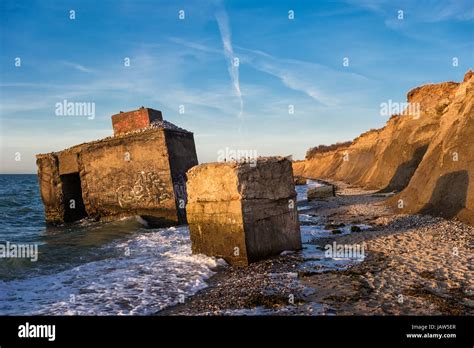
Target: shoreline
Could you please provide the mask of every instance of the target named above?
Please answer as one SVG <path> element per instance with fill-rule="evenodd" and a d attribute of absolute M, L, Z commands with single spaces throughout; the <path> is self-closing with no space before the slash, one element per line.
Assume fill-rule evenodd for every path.
<path fill-rule="evenodd" d="M 350 225 L 365 224 L 371 228 L 355 232 L 325 235 L 307 243 L 303 251 L 281 255 L 264 261 L 252 264 L 248 268 L 218 267 L 215 275 L 208 280 L 208 286 L 180 304 L 163 309 L 157 315 L 372 315 L 474 315 L 474 265 L 471 247 L 474 235 L 474 228 L 461 222 L 423 215 L 398 214 L 384 203 L 386 198 L 376 194 L 376 190 L 365 190 L 340 182 L 328 182 L 337 186 L 336 198 L 310 202 L 298 201 L 301 228 L 315 226 L 344 224 L 346 230 Z M 349 263 L 347 267 L 333 269 L 324 267 L 324 259 L 320 258 L 323 246 L 334 242 L 345 245 L 367 243 L 368 253 L 362 262 Z M 311 247 L 318 257 L 308 256 Z"/>

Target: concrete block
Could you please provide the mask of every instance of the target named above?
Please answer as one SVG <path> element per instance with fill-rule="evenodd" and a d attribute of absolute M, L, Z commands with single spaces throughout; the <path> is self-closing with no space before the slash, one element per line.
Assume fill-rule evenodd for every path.
<path fill-rule="evenodd" d="M 213 163 L 200 165 L 192 168 L 188 171 L 187 191 L 188 195 L 187 216 L 191 234 L 192 247 L 193 253 L 203 253 L 207 255 L 221 257 L 233 265 L 244 266 L 280 253 L 285 250 L 297 250 L 301 248 L 301 240 L 296 205 L 296 198 L 291 163 L 288 159 L 279 157 L 260 158 L 252 163 Z"/>
<path fill-rule="evenodd" d="M 307 179 L 303 177 L 299 176 L 296 176 L 294 177 L 295 185 L 306 185 L 307 183 Z"/>
<path fill-rule="evenodd" d="M 335 196 L 335 187 L 332 185 L 323 185 L 325 186 L 312 187 L 308 188 L 307 195 L 308 200 L 326 199 Z"/>

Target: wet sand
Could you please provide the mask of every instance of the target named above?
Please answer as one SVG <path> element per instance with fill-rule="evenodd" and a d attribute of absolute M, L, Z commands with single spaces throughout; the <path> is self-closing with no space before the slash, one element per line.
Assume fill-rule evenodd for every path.
<path fill-rule="evenodd" d="M 184 302 L 164 310 L 159 315 L 383 315 L 474 315 L 474 272 L 473 247 L 474 227 L 456 221 L 418 215 L 402 215 L 384 204 L 385 197 L 378 195 L 373 191 L 367 191 L 337 182 L 338 191 L 336 197 L 309 203 L 304 201 L 298 202 L 302 231 L 324 225 L 328 232 L 315 229 L 317 238 L 306 241 L 303 252 L 289 253 L 264 261 L 253 264 L 247 268 L 222 267 L 209 282 L 209 286 Z M 344 262 L 340 264 L 332 259 L 328 264 L 321 254 L 325 246 L 335 242 L 339 245 L 364 245 L 366 249 L 364 261 Z M 354 229 L 350 232 L 350 226 L 371 225 L 369 229 Z"/>

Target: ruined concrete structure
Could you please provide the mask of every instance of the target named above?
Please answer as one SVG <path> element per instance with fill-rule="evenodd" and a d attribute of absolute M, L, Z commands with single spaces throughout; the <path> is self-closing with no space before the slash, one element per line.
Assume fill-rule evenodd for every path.
<path fill-rule="evenodd" d="M 301 239 L 297 212 L 295 187 L 291 163 L 288 159 L 279 157 L 260 158 L 250 163 L 236 163 L 228 162 L 204 164 L 191 168 L 188 172 L 187 190 L 188 194 L 187 215 L 190 229 L 193 252 L 221 257 L 233 265 L 244 266 L 272 255 L 276 255 L 285 250 L 294 250 L 301 249 Z"/>
<path fill-rule="evenodd" d="M 186 170 L 198 164 L 193 135 L 191 132 L 179 128 L 163 120 L 160 111 L 141 107 L 136 111 L 125 112 L 112 116 L 114 136 L 100 140 L 78 145 L 62 151 L 37 155 L 38 174 L 41 194 L 45 209 L 46 222 L 55 223 L 71 222 L 86 217 L 108 220 L 128 216 L 139 215 L 155 225 L 170 225 L 185 222 L 186 184 Z"/>
<path fill-rule="evenodd" d="M 336 193 L 335 186 L 330 184 L 322 186 L 310 187 L 309 187 L 307 191 L 307 199 L 310 200 L 316 200 L 327 199 L 331 197 L 334 197 Z"/>

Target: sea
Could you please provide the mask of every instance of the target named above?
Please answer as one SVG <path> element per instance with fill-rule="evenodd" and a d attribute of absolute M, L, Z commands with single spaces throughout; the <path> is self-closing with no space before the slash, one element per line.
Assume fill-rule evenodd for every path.
<path fill-rule="evenodd" d="M 206 281 L 222 267 L 228 267 L 224 260 L 192 253 L 188 225 L 165 228 L 149 228 L 140 217 L 133 217 L 113 222 L 98 222 L 85 219 L 72 224 L 50 226 L 45 224 L 43 207 L 36 175 L 0 175 L 0 246 L 29 246 L 37 250 L 36 257 L 5 257 L 0 251 L 0 315 L 153 315 L 165 308 L 180 303 L 208 285 Z M 315 259 L 312 254 L 317 253 L 317 261 L 323 253 L 308 242 L 312 239 L 328 234 L 317 221 L 317 217 L 300 214 L 302 237 L 309 264 Z M 298 201 L 305 201 L 307 186 L 297 186 Z M 344 260 L 326 260 L 327 268 L 345 266 Z"/>
<path fill-rule="evenodd" d="M 155 314 L 165 307 L 182 302 L 186 298 L 207 286 L 205 281 L 214 274 L 214 269 L 225 261 L 201 255 L 192 255 L 188 226 L 164 228 L 149 228 L 137 217 L 114 222 L 100 222 L 85 220 L 72 224 L 52 227 L 45 224 L 43 207 L 36 175 L 0 175 L 0 245 L 37 245 L 37 258 L 0 257 L 0 315 L 146 315 Z"/>

